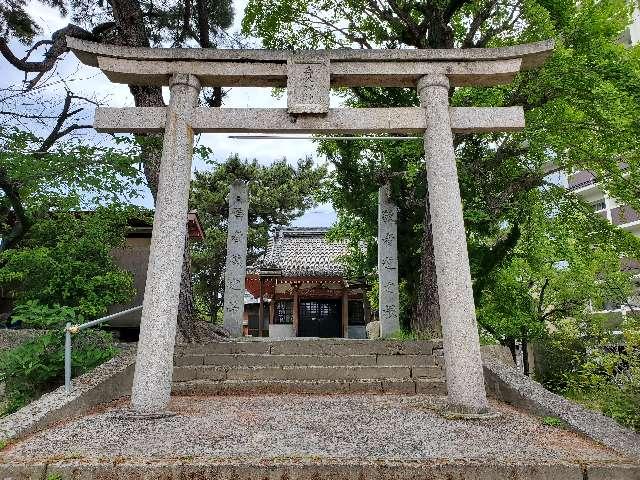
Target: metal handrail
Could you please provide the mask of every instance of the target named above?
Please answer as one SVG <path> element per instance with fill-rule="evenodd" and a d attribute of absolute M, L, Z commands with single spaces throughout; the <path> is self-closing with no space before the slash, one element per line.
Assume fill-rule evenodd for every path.
<path fill-rule="evenodd" d="M 65 327 L 65 355 L 64 360 L 65 364 L 64 368 L 65 372 L 65 393 L 69 394 L 71 391 L 71 366 L 72 368 L 71 354 L 72 344 L 71 339 L 73 334 L 76 334 L 80 331 L 103 323 L 138 311 L 142 309 L 142 305 L 129 309 L 78 325 L 74 325 L 70 322 L 67 323 Z"/>

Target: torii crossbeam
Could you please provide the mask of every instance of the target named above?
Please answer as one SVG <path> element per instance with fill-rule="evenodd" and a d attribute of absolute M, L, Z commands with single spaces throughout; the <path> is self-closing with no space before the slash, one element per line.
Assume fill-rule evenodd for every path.
<path fill-rule="evenodd" d="M 524 129 L 524 114 L 521 107 L 497 108 L 457 108 L 448 106 L 450 86 L 487 86 L 510 83 L 520 71 L 540 67 L 554 48 L 551 41 L 493 49 L 386 50 L 323 50 L 298 52 L 259 50 L 174 49 L 136 48 L 99 44 L 68 37 L 67 45 L 83 63 L 100 68 L 112 82 L 134 85 L 169 85 L 171 94 L 169 107 L 97 108 L 94 127 L 101 132 L 164 132 L 163 149 L 132 397 L 132 408 L 139 413 L 155 413 L 165 410 L 169 402 L 185 231 L 194 133 L 214 132 L 319 133 L 370 133 L 423 134 L 444 350 L 449 407 L 455 411 L 474 414 L 487 412 L 487 405 L 453 141 L 453 133 L 508 131 Z M 287 109 L 256 109 L 198 108 L 198 96 L 202 86 L 240 86 L 287 87 Z M 330 88 L 347 86 L 417 87 L 420 108 L 329 108 Z"/>

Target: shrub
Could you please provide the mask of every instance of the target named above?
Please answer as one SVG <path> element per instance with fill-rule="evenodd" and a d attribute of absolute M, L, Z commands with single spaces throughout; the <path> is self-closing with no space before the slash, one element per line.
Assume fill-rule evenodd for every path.
<path fill-rule="evenodd" d="M 561 331 L 551 334 L 545 335 L 534 344 L 536 360 L 535 370 L 535 379 L 541 383 L 548 389 L 556 393 L 560 393 L 567 388 L 568 379 L 573 371 L 577 368 L 584 359 L 585 347 L 583 343 L 580 339 Z"/>
<path fill-rule="evenodd" d="M 110 305 L 127 303 L 135 292 L 132 274 L 118 267 L 111 254 L 112 250 L 123 245 L 127 229 L 127 219 L 135 214 L 133 210 L 114 205 L 99 208 L 90 214 L 81 214 L 67 211 L 61 212 L 47 212 L 46 216 L 37 220 L 17 248 L 4 251 L 0 256 L 0 286 L 15 299 L 18 305 L 31 301 L 36 301 L 43 305 L 65 305 L 74 308 L 76 312 L 90 318 L 96 318 L 105 314 Z"/>
<path fill-rule="evenodd" d="M 640 431 L 640 321 L 630 317 L 622 326 L 624 334 L 622 338 L 600 336 L 589 344 L 582 362 L 576 369 L 567 376 L 566 396 L 597 410 L 612 418 L 624 426 Z"/>
<path fill-rule="evenodd" d="M 75 323 L 79 323 L 83 322 L 83 316 L 76 314 L 76 310 L 72 307 L 62 306 L 56 304 L 52 306 L 44 305 L 36 300 L 29 300 L 16 306 L 12 311 L 11 320 L 14 324 L 19 324 L 25 328 L 48 329 L 63 328 L 67 322 Z"/>
<path fill-rule="evenodd" d="M 11 413 L 17 410 L 34 398 L 58 386 L 63 382 L 64 370 L 64 326 L 67 322 L 76 323 L 84 322 L 83 316 L 78 314 L 76 308 L 57 305 L 50 306 L 42 304 L 35 300 L 31 300 L 18 305 L 14 310 L 12 321 L 21 323 L 24 327 L 44 329 L 45 333 L 15 348 L 0 354 L 0 381 L 5 383 L 6 400 L 0 415 Z M 89 329 L 72 336 L 72 375 L 79 375 L 110 359 L 116 352 L 111 334 L 102 330 Z"/>
<path fill-rule="evenodd" d="M 62 384 L 64 377 L 64 331 L 60 329 L 43 334 L 17 347 L 0 354 L 0 382 L 5 382 L 5 393 L 7 400 L 0 415 L 11 413 L 17 410 L 34 398 Z M 72 375 L 77 376 L 112 358 L 117 351 L 114 346 L 112 336 L 107 332 L 88 328 L 73 337 L 72 362 Z"/>

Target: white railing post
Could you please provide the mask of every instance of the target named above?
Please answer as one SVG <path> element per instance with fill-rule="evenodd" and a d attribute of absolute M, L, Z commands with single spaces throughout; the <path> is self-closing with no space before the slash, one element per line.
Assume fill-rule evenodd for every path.
<path fill-rule="evenodd" d="M 65 391 L 68 395 L 71 391 L 72 358 L 72 335 L 77 333 L 82 330 L 96 326 L 101 324 L 141 310 L 142 310 L 142 306 L 138 306 L 119 312 L 88 322 L 78 325 L 74 325 L 70 322 L 67 322 L 64 329 L 65 333 L 64 369 L 65 381 Z"/>
<path fill-rule="evenodd" d="M 71 332 L 71 328 L 72 324 L 68 322 L 65 328 L 65 345 L 64 360 L 65 382 L 65 391 L 68 395 L 71 391 L 71 351 L 72 345 Z"/>

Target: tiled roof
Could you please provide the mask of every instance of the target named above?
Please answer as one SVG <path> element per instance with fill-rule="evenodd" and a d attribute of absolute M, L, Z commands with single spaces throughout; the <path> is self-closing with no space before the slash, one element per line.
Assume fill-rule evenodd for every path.
<path fill-rule="evenodd" d="M 262 269 L 272 269 L 281 270 L 283 276 L 340 276 L 344 275 L 344 269 L 337 257 L 347 254 L 348 248 L 346 241 L 330 242 L 326 239 L 327 228 L 287 227 L 287 228 L 276 231 L 274 237 L 270 240 L 266 254 L 258 266 Z"/>

